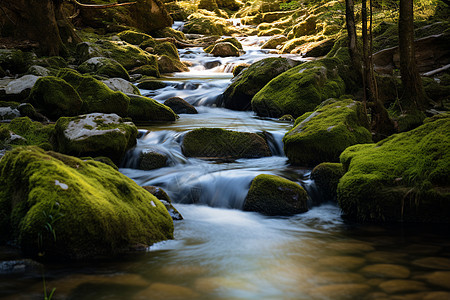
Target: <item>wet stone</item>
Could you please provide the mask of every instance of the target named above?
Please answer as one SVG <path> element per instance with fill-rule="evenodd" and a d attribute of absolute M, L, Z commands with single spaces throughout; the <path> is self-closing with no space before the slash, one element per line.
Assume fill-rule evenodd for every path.
<path fill-rule="evenodd" d="M 438 271 L 423 276 L 424 279 L 429 283 L 446 289 L 450 289 L 450 272 L 446 271 Z"/>
<path fill-rule="evenodd" d="M 397 265 L 389 264 L 373 264 L 375 265 L 370 265 L 365 267 L 361 269 L 361 273 L 368 277 L 372 277 L 393 278 L 404 279 L 409 277 L 410 275 L 410 270 L 405 267 Z"/>
<path fill-rule="evenodd" d="M 386 281 L 380 284 L 379 287 L 385 292 L 391 294 L 401 293 L 418 292 L 426 290 L 427 288 L 423 282 L 411 280 L 389 280 L 391 281 Z"/>
<path fill-rule="evenodd" d="M 431 245 L 413 244 L 404 248 L 402 252 L 412 254 L 432 255 L 437 253 L 442 250 L 442 247 L 438 246 Z"/>
<path fill-rule="evenodd" d="M 425 292 L 421 292 L 419 293 L 413 293 L 401 295 L 393 295 L 389 298 L 387 299 L 392 300 L 423 300 L 423 299 L 426 294 Z"/>
<path fill-rule="evenodd" d="M 424 296 L 423 300 L 446 300 L 450 299 L 450 292 L 438 291 L 436 292 L 432 292 L 428 293 Z"/>
<path fill-rule="evenodd" d="M 365 255 L 365 257 L 369 262 L 376 263 L 405 263 L 408 261 L 405 259 L 406 255 L 405 253 L 401 253 L 382 251 L 374 251 L 376 252 L 371 252 Z"/>
<path fill-rule="evenodd" d="M 193 299 L 197 299 L 201 296 L 194 291 L 188 288 L 176 285 L 171 284 L 159 283 L 154 283 L 148 288 L 142 291 L 135 295 L 132 299 L 135 300 L 145 300 L 149 299 L 156 300 L 168 299 L 175 300 Z"/>
<path fill-rule="evenodd" d="M 341 272 L 335 272 L 329 271 L 331 272 L 321 272 L 317 274 L 317 277 L 316 282 L 319 284 L 334 284 L 355 283 L 360 283 L 366 280 L 365 279 L 364 277 L 360 275 L 355 273 Z"/>
<path fill-rule="evenodd" d="M 450 270 L 450 259 L 441 257 L 425 257 L 427 258 L 418 259 L 413 261 L 412 263 L 413 265 L 425 268 L 435 269 L 444 270 Z"/>
<path fill-rule="evenodd" d="M 328 285 L 319 287 L 314 289 L 309 292 L 309 295 L 314 299 L 318 298 L 319 299 L 334 299 L 338 300 L 343 299 L 360 299 L 371 290 L 370 286 L 363 284 L 335 284 L 333 285 Z"/>
<path fill-rule="evenodd" d="M 375 250 L 374 247 L 367 243 L 332 243 L 328 245 L 328 249 L 343 253 L 355 254 L 373 251 Z"/>
<path fill-rule="evenodd" d="M 366 259 L 357 257 L 349 256 L 333 256 L 329 257 L 326 257 L 318 260 L 319 265 L 329 268 L 335 269 L 350 270 L 356 269 L 361 267 L 365 264 L 365 260 Z"/>

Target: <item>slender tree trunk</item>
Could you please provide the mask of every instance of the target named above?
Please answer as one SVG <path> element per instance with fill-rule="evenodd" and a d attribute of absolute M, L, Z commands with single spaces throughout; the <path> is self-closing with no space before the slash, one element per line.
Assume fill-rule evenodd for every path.
<path fill-rule="evenodd" d="M 345 1 L 346 5 L 346 25 L 348 36 L 348 42 L 349 52 L 352 59 L 353 63 L 357 63 L 359 66 L 360 59 L 359 52 L 357 48 L 357 38 L 355 21 L 354 14 L 354 1 L 352 0 L 347 0 Z M 356 68 L 359 70 L 360 68 L 361 67 Z"/>
<path fill-rule="evenodd" d="M 426 99 L 421 80 L 417 69 L 415 57 L 414 35 L 413 12 L 413 0 L 400 0 L 399 36 L 400 64 L 401 79 L 403 84 L 404 91 L 400 101 L 403 110 L 408 111 L 423 110 L 426 103 Z"/>

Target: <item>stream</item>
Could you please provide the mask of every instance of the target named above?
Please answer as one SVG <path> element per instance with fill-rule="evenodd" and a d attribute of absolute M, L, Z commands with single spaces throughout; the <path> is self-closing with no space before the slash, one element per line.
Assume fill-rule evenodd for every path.
<path fill-rule="evenodd" d="M 259 174 L 276 174 L 299 183 L 314 197 L 314 183 L 309 180 L 310 169 L 290 166 L 284 154 L 281 139 L 292 126 L 290 122 L 258 118 L 253 112 L 231 111 L 214 105 L 230 83 L 232 67 L 242 62 L 249 63 L 274 55 L 259 48 L 268 37 L 241 38 L 246 54 L 240 57 L 218 58 L 205 54 L 201 48 L 179 49 L 181 60 L 191 62 L 190 72 L 175 74 L 161 78 L 168 86 L 155 91 L 141 90 L 142 94 L 162 102 L 171 97 L 181 97 L 195 106 L 199 113 L 195 115 L 182 114 L 176 122 L 154 124 L 141 128 L 136 148 L 128 153 L 119 171 L 140 184 L 160 186 L 167 192 L 185 220 L 175 221 L 175 239 L 152 245 L 146 253 L 126 256 L 117 260 L 45 265 L 45 282 L 48 289 L 56 288 L 54 299 L 239 299 L 450 299 L 450 229 L 444 225 L 358 225 L 343 221 L 337 204 L 329 203 L 311 207 L 308 212 L 290 217 L 269 217 L 241 210 L 252 179 Z M 183 157 L 180 146 L 184 133 L 199 127 L 214 127 L 247 132 L 267 132 L 273 157 L 219 162 Z M 0 299 L 43 299 L 43 274 L 39 267 L 27 266 L 12 274 L 4 275 L 0 267 Z M 137 170 L 139 153 L 152 150 L 163 153 L 169 158 L 167 167 L 149 171 Z M 21 258 L 7 247 L 0 249 L 0 260 Z M 293 59 L 302 59 L 292 55 L 285 55 Z"/>

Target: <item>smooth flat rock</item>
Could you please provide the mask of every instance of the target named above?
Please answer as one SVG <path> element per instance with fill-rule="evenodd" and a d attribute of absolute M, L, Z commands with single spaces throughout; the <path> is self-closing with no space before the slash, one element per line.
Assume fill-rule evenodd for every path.
<path fill-rule="evenodd" d="M 361 273 L 368 277 L 376 277 L 391 278 L 404 279 L 409 277 L 410 275 L 410 270 L 407 268 L 399 265 L 389 264 L 376 264 L 372 265 L 369 265 L 361 269 Z"/>
<path fill-rule="evenodd" d="M 386 281 L 380 284 L 379 287 L 385 292 L 390 294 L 403 293 L 416 292 L 420 292 L 426 290 L 427 290 L 427 288 L 423 282 L 411 280 L 389 280 L 391 281 Z"/>
<path fill-rule="evenodd" d="M 450 270 L 450 259 L 441 257 L 425 257 L 427 258 L 418 259 L 413 261 L 412 263 L 413 265 L 425 268 L 435 269 L 444 270 Z"/>

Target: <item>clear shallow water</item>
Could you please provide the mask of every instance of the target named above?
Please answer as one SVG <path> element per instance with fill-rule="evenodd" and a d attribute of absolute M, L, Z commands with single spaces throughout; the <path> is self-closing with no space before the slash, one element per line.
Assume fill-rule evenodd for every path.
<path fill-rule="evenodd" d="M 329 204 L 313 207 L 306 213 L 286 218 L 268 217 L 240 210 L 251 181 L 258 174 L 267 173 L 280 175 L 300 183 L 308 190 L 313 190 L 313 184 L 308 178 L 309 170 L 289 166 L 280 148 L 282 135 L 291 127 L 290 123 L 267 119 L 260 119 L 250 112 L 237 112 L 215 107 L 215 101 L 230 82 L 231 75 L 219 70 L 201 68 L 205 62 L 217 59 L 203 54 L 197 49 L 186 49 L 181 56 L 194 62 L 190 72 L 179 74 L 163 79 L 169 86 L 154 93 L 153 97 L 161 102 L 172 96 L 181 96 L 198 107 L 199 115 L 181 115 L 176 122 L 143 127 L 136 149 L 131 152 L 120 171 L 142 185 L 158 185 L 166 190 L 185 219 L 175 222 L 175 239 L 152 245 L 145 254 L 131 255 L 110 261 L 100 261 L 72 264 L 49 264 L 44 267 L 48 289 L 57 288 L 53 299 L 298 299 L 450 299 L 450 229 L 446 226 L 401 225 L 391 226 L 360 226 L 343 222 L 337 205 Z M 186 132 L 199 127 L 214 127 L 251 132 L 269 131 L 275 156 L 261 159 L 244 159 L 220 163 L 183 157 L 179 143 Z M 42 271 L 40 267 L 24 269 L 18 266 L 16 274 L 0 274 L 0 299 L 43 299 Z M 155 150 L 169 155 L 169 166 L 157 170 L 145 171 L 136 169 L 136 159 L 141 151 Z M 20 259 L 20 255 L 7 248 L 1 248 L 0 260 Z M 253 53 L 247 61 L 268 55 L 258 51 L 256 42 Z M 221 60 L 221 66 L 236 62 L 236 58 Z M 258 39 L 249 39 L 249 45 Z"/>

